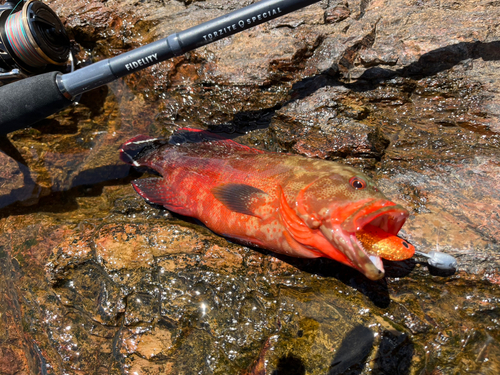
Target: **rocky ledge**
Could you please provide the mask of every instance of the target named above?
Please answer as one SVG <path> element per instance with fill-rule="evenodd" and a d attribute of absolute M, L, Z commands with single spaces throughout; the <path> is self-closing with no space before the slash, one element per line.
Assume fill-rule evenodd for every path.
<path fill-rule="evenodd" d="M 79 103 L 29 129 L 20 130 L 0 140 L 4 168 L 0 175 L 0 293 L 4 302 L 0 308 L 0 374 L 114 373 L 319 374 L 499 373 L 500 369 L 500 245 L 500 76 L 499 2 L 493 1 L 334 0 L 324 1 L 132 75 L 84 95 Z M 297 153 L 351 164 L 371 175 L 386 194 L 412 212 L 401 233 L 421 251 L 440 250 L 454 255 L 460 263 L 456 275 L 438 276 L 418 260 L 387 264 L 388 276 L 381 282 L 370 282 L 354 271 L 327 260 L 307 261 L 287 258 L 233 244 L 195 223 L 144 203 L 128 184 L 143 173 L 119 162 L 118 149 L 123 142 L 139 133 L 167 137 L 182 126 L 210 129 L 245 144 L 272 151 Z M 115 55 L 247 5 L 252 1 L 119 1 L 72 2 L 53 0 L 47 2 L 61 17 L 73 41 L 79 67 Z"/>

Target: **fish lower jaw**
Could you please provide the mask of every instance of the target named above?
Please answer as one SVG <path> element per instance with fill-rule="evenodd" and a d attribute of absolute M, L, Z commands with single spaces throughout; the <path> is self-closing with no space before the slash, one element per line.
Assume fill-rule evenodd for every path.
<path fill-rule="evenodd" d="M 362 269 L 365 276 L 372 280 L 377 280 L 383 278 L 385 274 L 382 258 L 379 256 L 371 254 L 366 250 L 362 244 L 357 238 L 355 233 L 351 233 L 349 237 L 351 245 L 354 250 L 357 257 L 358 266 Z"/>
<path fill-rule="evenodd" d="M 379 256 L 370 254 L 366 250 L 356 236 L 356 232 L 348 232 L 343 230 L 339 227 L 335 227 L 331 232 L 331 242 L 339 249 L 343 252 L 346 257 L 350 260 L 354 267 L 362 273 L 368 278 L 372 280 L 378 280 L 384 278 L 385 272 L 382 260 Z"/>
<path fill-rule="evenodd" d="M 382 259 L 380 255 L 385 256 L 379 252 L 374 254 L 374 250 L 367 249 L 360 240 L 357 235 L 363 228 L 369 224 L 393 235 L 397 235 L 399 230 L 406 220 L 407 214 L 403 211 L 401 211 L 395 207 L 390 207 L 387 209 L 395 209 L 395 212 L 387 212 L 381 215 L 361 220 L 357 224 L 360 226 L 350 224 L 342 228 L 339 226 L 333 230 L 339 239 L 344 253 L 359 270 L 368 278 L 372 280 L 377 280 L 384 277 L 385 271 Z M 352 228 L 350 231 L 346 228 Z"/>

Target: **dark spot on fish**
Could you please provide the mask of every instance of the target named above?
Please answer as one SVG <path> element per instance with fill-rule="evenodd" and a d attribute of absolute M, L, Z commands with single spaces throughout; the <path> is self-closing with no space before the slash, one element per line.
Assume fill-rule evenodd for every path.
<path fill-rule="evenodd" d="M 299 330 L 297 334 L 297 336 L 300 337 L 298 338 L 303 337 L 303 330 Z"/>
<path fill-rule="evenodd" d="M 409 248 L 409 244 L 405 241 L 403 241 L 402 244 L 404 247 L 408 249 Z"/>

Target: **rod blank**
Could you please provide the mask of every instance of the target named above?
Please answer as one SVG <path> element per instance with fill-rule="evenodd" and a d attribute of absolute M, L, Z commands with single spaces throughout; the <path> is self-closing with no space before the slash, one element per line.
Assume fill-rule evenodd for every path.
<path fill-rule="evenodd" d="M 103 60 L 73 72 L 65 74 L 48 73 L 40 76 L 30 77 L 14 83 L 0 87 L 0 134 L 6 134 L 12 131 L 29 126 L 70 105 L 74 99 L 83 93 L 104 85 L 117 79 L 160 62 L 222 39 L 320 1 L 321 0 L 264 0 L 186 30 L 175 33 L 166 38 L 146 45 L 112 58 Z"/>

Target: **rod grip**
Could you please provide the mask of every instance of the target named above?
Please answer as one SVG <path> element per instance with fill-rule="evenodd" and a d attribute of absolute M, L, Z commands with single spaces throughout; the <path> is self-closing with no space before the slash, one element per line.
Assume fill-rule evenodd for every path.
<path fill-rule="evenodd" d="M 47 73 L 23 79 L 0 87 L 0 135 L 4 135 L 10 132 L 29 126 L 70 105 L 72 101 L 63 95 L 57 85 L 56 79 L 58 72 Z"/>

